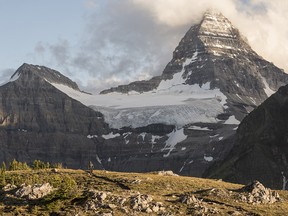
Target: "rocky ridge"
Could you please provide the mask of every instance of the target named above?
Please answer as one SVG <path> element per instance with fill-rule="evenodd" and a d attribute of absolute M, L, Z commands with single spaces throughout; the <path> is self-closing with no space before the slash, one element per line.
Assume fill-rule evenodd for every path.
<path fill-rule="evenodd" d="M 214 166 L 207 172 L 205 176 L 216 177 L 222 176 L 223 179 L 235 182 L 240 182 L 245 184 L 254 179 L 258 179 L 265 184 L 271 187 L 281 189 L 287 189 L 287 159 L 288 155 L 287 140 L 288 135 L 287 131 L 288 125 L 287 126 L 288 119 L 287 115 L 288 103 L 288 85 L 282 87 L 273 95 L 264 102 L 246 117 L 240 124 L 235 137 L 235 145 L 231 151 L 225 159 Z"/>
<path fill-rule="evenodd" d="M 15 73 L 11 76 L 10 80 L 18 80 L 18 82 L 22 82 L 22 84 L 27 85 L 33 85 L 34 80 L 38 78 L 38 79 L 45 80 L 49 82 L 51 82 L 61 84 L 69 87 L 75 90 L 81 91 L 80 90 L 77 84 L 57 71 L 46 67 L 45 66 L 41 66 L 24 63 L 19 69 L 17 69 Z"/>
<path fill-rule="evenodd" d="M 0 145 L 2 150 L 0 154 L 0 161 L 10 162 L 15 158 L 20 161 L 31 163 L 35 160 L 40 160 L 52 163 L 63 163 L 63 166 L 76 167 L 74 168 L 87 167 L 89 160 L 93 161 L 96 167 L 100 168 L 100 165 L 95 156 L 97 154 L 94 142 L 87 138 L 87 134 L 106 134 L 110 132 L 108 125 L 104 122 L 102 114 L 91 109 L 71 98 L 50 84 L 48 80 L 55 80 L 63 85 L 67 85 L 74 89 L 78 89 L 77 84 L 55 71 L 42 66 L 23 64 L 15 73 L 12 77 L 13 80 L 0 87 Z"/>

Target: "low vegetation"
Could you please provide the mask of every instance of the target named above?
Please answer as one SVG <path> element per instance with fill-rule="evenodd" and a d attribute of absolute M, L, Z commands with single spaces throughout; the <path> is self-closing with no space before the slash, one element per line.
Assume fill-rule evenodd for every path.
<path fill-rule="evenodd" d="M 15 165 L 15 161 L 13 166 L 9 166 L 9 170 L 6 170 L 6 166 L 2 165 L 1 172 L 1 176 L 0 211 L 2 215 L 101 215 L 109 216 L 114 215 L 210 215 L 285 215 L 288 211 L 288 191 L 268 192 L 271 194 L 277 194 L 272 202 L 266 201 L 264 193 L 257 191 L 254 197 L 249 192 L 244 190 L 242 185 L 227 183 L 220 180 L 213 180 L 179 176 L 175 175 L 171 172 L 160 172 L 140 174 L 138 173 L 124 173 L 94 170 L 93 172 L 81 170 L 60 169 L 37 165 L 27 168 L 26 165 L 20 164 L 10 170 Z M 38 186 L 38 189 L 45 184 L 54 189 L 43 197 L 30 199 L 25 196 L 19 195 L 27 185 L 31 185 L 32 188 Z M 262 196 L 264 201 L 254 200 L 256 196 Z M 23 170 L 17 169 L 23 165 Z"/>

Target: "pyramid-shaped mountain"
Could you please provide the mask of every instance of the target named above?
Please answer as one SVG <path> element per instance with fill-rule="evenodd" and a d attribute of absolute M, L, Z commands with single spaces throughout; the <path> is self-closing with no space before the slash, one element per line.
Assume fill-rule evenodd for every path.
<path fill-rule="evenodd" d="M 199 24 L 191 27 L 174 51 L 172 60 L 166 66 L 162 74 L 147 81 L 140 81 L 103 91 L 101 95 L 91 95 L 80 91 L 77 84 L 55 71 L 45 67 L 25 64 L 18 69 L 7 84 L 0 86 L 0 142 L 2 150 L 0 160 L 10 161 L 14 158 L 21 160 L 41 159 L 51 162 L 61 162 L 69 167 L 83 168 L 91 160 L 97 166 L 108 170 L 142 172 L 161 170 L 171 170 L 182 175 L 202 176 L 215 162 L 223 160 L 233 147 L 236 129 L 243 118 L 281 86 L 288 83 L 288 75 L 278 68 L 255 53 L 240 33 L 222 14 L 215 12 L 207 12 Z"/>
<path fill-rule="evenodd" d="M 102 135 L 110 132 L 108 125 L 104 122 L 102 114 L 91 109 L 71 98 L 50 84 L 50 82 L 55 82 L 73 89 L 79 90 L 77 84 L 58 72 L 42 66 L 23 64 L 13 75 L 10 81 L 4 85 L 0 86 L 0 145 L 1 147 L 0 160 L 8 162 L 15 159 L 29 163 L 37 159 L 53 163 L 61 163 L 65 166 L 77 168 L 86 168 L 90 160 L 99 165 L 96 156 L 97 154 L 94 142 L 86 137 L 90 134 L 97 134 Z"/>
<path fill-rule="evenodd" d="M 244 116 L 260 104 L 280 87 L 288 83 L 288 75 L 271 63 L 265 60 L 251 49 L 247 41 L 241 34 L 238 29 L 234 27 L 228 19 L 218 12 L 209 11 L 204 14 L 202 21 L 197 25 L 192 26 L 180 42 L 173 53 L 173 57 L 164 70 L 161 76 L 155 77 L 147 81 L 138 81 L 133 83 L 102 91 L 102 95 L 113 92 L 127 93 L 132 91 L 145 92 L 160 89 L 163 82 L 181 77 L 181 82 L 171 82 L 171 86 L 165 87 L 174 90 L 179 84 L 186 85 L 196 85 L 202 86 L 209 83 L 209 89 L 219 89 L 227 98 L 228 111 L 235 115 L 238 120 L 242 120 Z"/>

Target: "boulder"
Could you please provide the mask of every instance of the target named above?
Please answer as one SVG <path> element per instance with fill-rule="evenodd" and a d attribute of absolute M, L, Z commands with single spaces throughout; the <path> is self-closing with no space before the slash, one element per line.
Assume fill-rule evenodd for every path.
<path fill-rule="evenodd" d="M 256 204 L 271 204 L 280 201 L 280 197 L 278 193 L 268 188 L 264 188 L 266 187 L 258 181 L 253 181 L 252 183 L 245 186 L 239 190 L 241 192 L 248 193 L 247 195 L 243 194 L 242 196 L 241 194 L 241 200 L 245 202 Z"/>
<path fill-rule="evenodd" d="M 40 184 L 36 184 L 32 186 L 30 185 L 26 185 L 25 183 L 20 186 L 20 188 L 15 192 L 15 196 L 22 198 L 25 198 L 31 200 L 40 199 L 49 194 L 53 191 L 53 187 L 48 183 Z"/>

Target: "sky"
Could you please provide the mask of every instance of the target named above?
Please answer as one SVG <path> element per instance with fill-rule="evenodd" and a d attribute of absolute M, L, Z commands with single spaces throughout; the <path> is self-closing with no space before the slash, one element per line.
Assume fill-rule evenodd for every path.
<path fill-rule="evenodd" d="M 91 92 L 98 92 L 104 89 L 138 80 L 148 79 L 155 75 L 160 75 L 167 63 L 171 60 L 173 51 L 188 29 L 193 25 L 200 21 L 203 14 L 208 8 L 213 8 L 223 13 L 241 32 L 248 40 L 253 49 L 259 54 L 269 61 L 288 72 L 288 27 L 287 23 L 288 17 L 288 1 L 281 0 L 156 0 L 37 0 L 0 0 L 0 26 L 1 30 L 0 37 L 0 79 L 5 79 L 12 75 L 14 71 L 24 63 L 47 66 L 60 72 L 78 83 L 81 89 Z"/>

